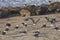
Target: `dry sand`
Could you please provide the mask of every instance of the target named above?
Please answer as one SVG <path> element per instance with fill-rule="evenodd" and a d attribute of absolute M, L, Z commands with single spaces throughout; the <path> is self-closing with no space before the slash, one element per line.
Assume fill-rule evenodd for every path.
<path fill-rule="evenodd" d="M 28 27 L 25 27 L 21 23 L 24 22 L 24 19 L 28 18 L 28 17 L 21 17 L 21 16 L 17 16 L 17 17 L 11 17 L 11 18 L 0 19 L 0 30 L 4 31 L 6 27 L 6 26 L 5 26 L 7 22 L 10 22 L 11 24 L 10 30 L 7 33 L 6 35 L 2 35 L 0 34 L 0 40 L 60 40 L 60 31 L 53 29 L 53 27 L 51 27 L 49 25 L 51 25 L 51 23 L 49 22 L 44 17 L 47 16 L 47 15 L 42 15 L 42 16 L 33 16 L 31 18 L 34 18 L 35 19 L 35 21 L 40 18 L 39 22 L 34 26 L 32 25 L 33 24 L 31 20 L 27 21 L 28 24 L 30 24 L 30 25 L 28 25 Z M 41 33 L 44 33 L 40 35 L 41 37 L 35 37 L 33 36 L 34 34 L 33 32 L 35 32 L 38 29 L 39 29 Z M 60 20 L 60 18 L 57 17 L 60 17 L 60 14 L 52 14 L 52 15 L 48 15 L 49 16 L 49 18 L 56 18 L 57 20 Z M 22 34 L 18 32 L 22 31 L 26 29 L 28 30 L 27 34 Z M 46 23 L 47 24 L 47 28 L 41 28 L 41 27 L 43 23 Z M 19 25 L 19 29 L 16 29 L 14 28 L 17 23 Z M 55 24 L 58 25 L 60 27 L 60 21 Z M 26 21 L 25 22 L 26 22 Z M 48 26 L 49 26 L 49 27 Z"/>

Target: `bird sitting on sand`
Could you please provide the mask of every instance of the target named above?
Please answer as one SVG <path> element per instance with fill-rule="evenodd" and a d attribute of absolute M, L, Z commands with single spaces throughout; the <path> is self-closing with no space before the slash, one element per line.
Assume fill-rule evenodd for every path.
<path fill-rule="evenodd" d="M 38 31 L 40 30 L 38 30 L 34 32 L 35 34 L 34 35 L 35 37 L 39 37 L 40 32 Z"/>
<path fill-rule="evenodd" d="M 52 23 L 53 23 L 57 22 L 55 18 L 51 18 L 45 17 L 47 20 L 48 21 Z"/>
<path fill-rule="evenodd" d="M 12 25 L 10 23 L 6 23 L 6 26 L 10 27 Z"/>
<path fill-rule="evenodd" d="M 16 24 L 15 29 L 18 29 L 19 27 L 19 25 L 17 25 Z"/>
<path fill-rule="evenodd" d="M 6 35 L 6 31 L 4 31 L 3 30 L 2 35 Z"/>

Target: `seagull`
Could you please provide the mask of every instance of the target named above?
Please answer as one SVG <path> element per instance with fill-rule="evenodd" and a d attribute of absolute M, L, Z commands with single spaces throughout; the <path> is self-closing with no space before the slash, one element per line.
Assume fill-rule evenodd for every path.
<path fill-rule="evenodd" d="M 59 30 L 59 27 L 57 26 L 53 29 Z"/>
<path fill-rule="evenodd" d="M 55 18 L 53 18 L 51 22 L 52 23 L 53 23 L 57 22 Z"/>
<path fill-rule="evenodd" d="M 57 22 L 55 18 L 51 18 L 45 17 L 47 20 L 48 21 L 52 23 L 53 23 Z"/>
<path fill-rule="evenodd" d="M 40 30 L 38 30 L 34 32 L 35 34 L 34 35 L 35 37 L 39 37 L 40 32 L 38 31 Z"/>
<path fill-rule="evenodd" d="M 51 20 L 52 22 L 52 19 L 47 17 L 44 18 L 48 19 L 46 20 L 50 22 Z"/>
<path fill-rule="evenodd" d="M 3 30 L 2 35 L 6 35 L 6 31 L 4 31 Z"/>
<path fill-rule="evenodd" d="M 9 23 L 7 23 L 6 26 L 10 27 L 12 25 Z"/>
<path fill-rule="evenodd" d="M 9 31 L 9 27 L 7 25 L 5 31 Z"/>
<path fill-rule="evenodd" d="M 28 24 L 26 23 L 22 23 L 26 28 Z"/>
<path fill-rule="evenodd" d="M 55 24 L 51 24 L 50 26 L 57 30 L 59 30 L 59 27 Z"/>
<path fill-rule="evenodd" d="M 37 31 L 33 32 L 36 33 L 40 33 L 38 29 Z"/>
<path fill-rule="evenodd" d="M 18 29 L 19 27 L 19 25 L 15 25 L 17 26 L 14 28 Z"/>
<path fill-rule="evenodd" d="M 43 23 L 42 27 L 46 28 L 46 23 Z"/>
<path fill-rule="evenodd" d="M 54 28 L 56 27 L 56 23 L 52 23 L 50 26 Z"/>

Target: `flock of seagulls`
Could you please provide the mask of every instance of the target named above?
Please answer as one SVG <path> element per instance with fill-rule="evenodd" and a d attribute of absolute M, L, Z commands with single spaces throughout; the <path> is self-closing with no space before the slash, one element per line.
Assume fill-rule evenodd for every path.
<path fill-rule="evenodd" d="M 50 25 L 55 28 L 53 29 L 59 30 L 59 28 L 60 27 L 56 26 L 55 22 L 56 24 L 56 19 L 50 18 L 48 18 L 48 16 L 44 18 L 53 25 Z M 6 23 L 6 26 L 5 31 L 2 32 L 2 35 L 6 35 L 7 31 L 9 31 L 10 26 L 13 26 L 9 23 Z M 28 18 L 24 20 L 27 21 L 31 20 L 33 23 L 33 25 L 37 25 L 35 24 L 40 20 L 39 18 L 36 22 L 33 18 Z M 40 30 L 38 30 L 34 32 L 34 36 L 37 37 L 39 37 L 40 33 L 41 35 Z M 26 30 L 19 32 L 22 33 L 26 34 L 28 32 L 27 28 Z M 43 23 L 42 27 L 40 28 L 46 28 L 46 26 L 47 28 L 46 23 Z M 28 26 L 28 24 L 24 22 L 24 23 L 21 24 L 26 27 Z M 19 27 L 19 25 L 17 25 L 16 24 L 15 29 L 18 29 Z"/>

